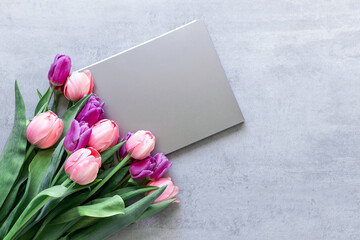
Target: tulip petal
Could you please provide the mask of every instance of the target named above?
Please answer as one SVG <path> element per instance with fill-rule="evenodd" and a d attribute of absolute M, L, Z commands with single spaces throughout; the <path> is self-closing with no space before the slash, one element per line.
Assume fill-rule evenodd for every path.
<path fill-rule="evenodd" d="M 139 179 L 144 178 L 152 174 L 153 172 L 150 170 L 145 170 L 141 171 L 138 175 L 134 176 L 131 176 L 135 179 Z"/>
<path fill-rule="evenodd" d="M 92 130 L 90 127 L 88 130 L 87 130 L 82 134 L 81 134 L 79 139 L 78 144 L 75 150 L 79 150 L 78 149 L 86 147 L 87 144 L 90 138 Z"/>

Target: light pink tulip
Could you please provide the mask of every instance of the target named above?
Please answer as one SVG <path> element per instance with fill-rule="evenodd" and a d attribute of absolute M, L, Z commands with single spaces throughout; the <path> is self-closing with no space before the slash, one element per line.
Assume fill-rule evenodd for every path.
<path fill-rule="evenodd" d="M 48 148 L 54 145 L 59 139 L 62 133 L 63 129 L 63 122 L 56 114 L 51 111 L 47 111 L 36 116 L 33 119 L 27 127 L 27 138 L 30 143 L 42 149 Z"/>
<path fill-rule="evenodd" d="M 113 121 L 107 119 L 103 119 L 95 124 L 92 128 L 92 132 L 90 138 L 88 142 L 88 146 L 91 147 L 95 148 L 97 151 L 102 152 L 116 145 L 118 141 L 119 137 L 119 129 L 116 123 Z"/>
<path fill-rule="evenodd" d="M 82 72 L 74 72 L 69 75 L 65 84 L 64 90 L 64 94 L 66 98 L 70 100 L 77 101 L 84 97 L 86 95 L 90 94 L 93 90 L 93 79 L 89 70 L 86 70 Z"/>
<path fill-rule="evenodd" d="M 72 154 L 68 158 L 65 163 L 65 171 L 69 176 L 71 180 L 81 185 L 85 185 L 91 183 L 96 179 L 98 171 L 101 166 L 101 157 L 98 151 L 93 148 L 89 147 L 90 148 L 83 148 L 76 151 Z"/>
<path fill-rule="evenodd" d="M 178 193 L 179 191 L 178 187 L 174 185 L 170 177 L 165 177 L 167 178 L 160 178 L 159 180 L 155 181 L 151 181 L 146 184 L 148 186 L 155 186 L 161 188 L 159 187 L 167 186 L 165 190 L 154 202 L 155 203 L 161 202 L 167 200 L 173 199 Z M 147 193 L 147 195 L 148 195 L 155 191 L 155 190 Z M 181 202 L 178 199 L 174 201 L 177 202 Z"/>
<path fill-rule="evenodd" d="M 153 150 L 155 146 L 155 136 L 149 131 L 139 130 L 141 131 L 138 131 L 128 139 L 125 146 L 126 146 L 126 150 L 131 153 L 131 157 L 138 160 L 142 160 L 148 157 Z"/>

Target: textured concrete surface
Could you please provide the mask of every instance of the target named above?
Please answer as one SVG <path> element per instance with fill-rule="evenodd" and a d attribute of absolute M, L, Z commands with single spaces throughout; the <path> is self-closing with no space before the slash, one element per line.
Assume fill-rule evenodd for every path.
<path fill-rule="evenodd" d="M 195 19 L 203 19 L 207 25 L 234 92 L 246 119 L 246 123 L 216 135 L 171 155 L 174 164 L 169 174 L 179 187 L 181 203 L 170 207 L 162 213 L 150 219 L 135 224 L 110 239 L 338 239 L 360 239 L 360 233 L 360 51 L 360 4 L 358 0 L 327 1 L 291 0 L 268 1 L 254 0 L 211 1 L 205 0 L 150 1 L 146 0 L 127 1 L 26 1 L 0 0 L 0 7 L 0 110 L 0 145 L 3 146 L 12 124 L 14 103 L 13 96 L 13 80 L 18 79 L 27 104 L 29 118 L 37 101 L 36 86 L 43 90 L 47 87 L 47 72 L 54 55 L 59 52 L 69 54 L 73 60 L 73 68 L 77 69 L 126 49 Z"/>

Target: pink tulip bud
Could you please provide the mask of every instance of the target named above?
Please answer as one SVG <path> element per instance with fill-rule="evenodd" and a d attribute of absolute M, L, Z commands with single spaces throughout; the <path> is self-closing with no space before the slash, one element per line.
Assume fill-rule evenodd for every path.
<path fill-rule="evenodd" d="M 48 148 L 54 145 L 59 139 L 62 133 L 63 129 L 63 122 L 56 114 L 51 111 L 47 111 L 36 116 L 33 119 L 27 127 L 27 138 L 30 143 L 33 144 L 42 149 Z"/>
<path fill-rule="evenodd" d="M 93 90 L 93 79 L 89 70 L 86 70 L 82 72 L 74 72 L 69 75 L 65 84 L 64 90 L 64 94 L 66 98 L 70 100 L 77 101 L 84 97 L 86 95 L 90 94 Z"/>
<path fill-rule="evenodd" d="M 98 151 L 93 148 L 89 147 L 90 148 L 83 148 L 76 151 L 72 154 L 68 158 L 65 163 L 65 171 L 69 176 L 71 180 L 81 185 L 85 185 L 91 183 L 96 179 L 99 169 L 101 166 L 101 157 Z"/>
<path fill-rule="evenodd" d="M 88 146 L 91 147 L 95 148 L 97 151 L 102 152 L 116 145 L 118 141 L 119 137 L 119 129 L 116 123 L 113 121 L 107 119 L 103 119 L 95 124 L 92 128 L 92 132 L 90 138 L 88 142 Z"/>
<path fill-rule="evenodd" d="M 150 131 L 139 130 L 141 131 L 138 131 L 128 139 L 125 146 L 128 153 L 129 151 L 130 153 L 132 158 L 139 160 L 142 160 L 148 157 L 153 150 L 155 146 L 155 135 L 154 137 Z"/>
<path fill-rule="evenodd" d="M 159 180 L 155 181 L 151 181 L 146 184 L 148 186 L 155 186 L 161 188 L 159 187 L 167 186 L 165 190 L 154 202 L 155 203 L 161 202 L 167 200 L 173 199 L 178 193 L 179 191 L 178 187 L 174 185 L 170 177 L 165 177 L 167 178 L 160 178 Z M 155 190 L 147 193 L 147 195 L 148 195 L 155 191 Z M 178 199 L 174 201 L 176 202 L 180 202 Z"/>

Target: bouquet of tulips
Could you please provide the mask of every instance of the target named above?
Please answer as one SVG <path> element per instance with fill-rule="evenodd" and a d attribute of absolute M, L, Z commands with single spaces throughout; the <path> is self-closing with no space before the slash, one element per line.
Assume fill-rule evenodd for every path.
<path fill-rule="evenodd" d="M 57 55 L 48 73 L 50 86 L 44 94 L 38 93 L 40 99 L 37 105 L 32 120 L 26 120 L 25 105 L 16 81 L 15 84 L 15 96 L 16 104 L 14 125 L 0 158 L 0 239 L 10 240 L 17 239 L 25 240 L 32 239 L 42 240 L 65 239 L 94 240 L 107 238 L 121 229 L 139 220 L 152 216 L 174 202 L 179 202 L 174 196 L 179 192 L 170 177 L 163 177 L 172 164 L 163 153 L 151 154 L 155 145 L 155 138 L 151 132 L 142 130 L 133 133 L 129 133 L 120 140 L 118 125 L 113 121 L 104 118 L 104 103 L 93 92 L 93 79 L 89 70 L 70 73 L 72 59 L 65 55 Z M 62 93 L 69 101 L 67 109 L 59 118 L 56 108 Z"/>

